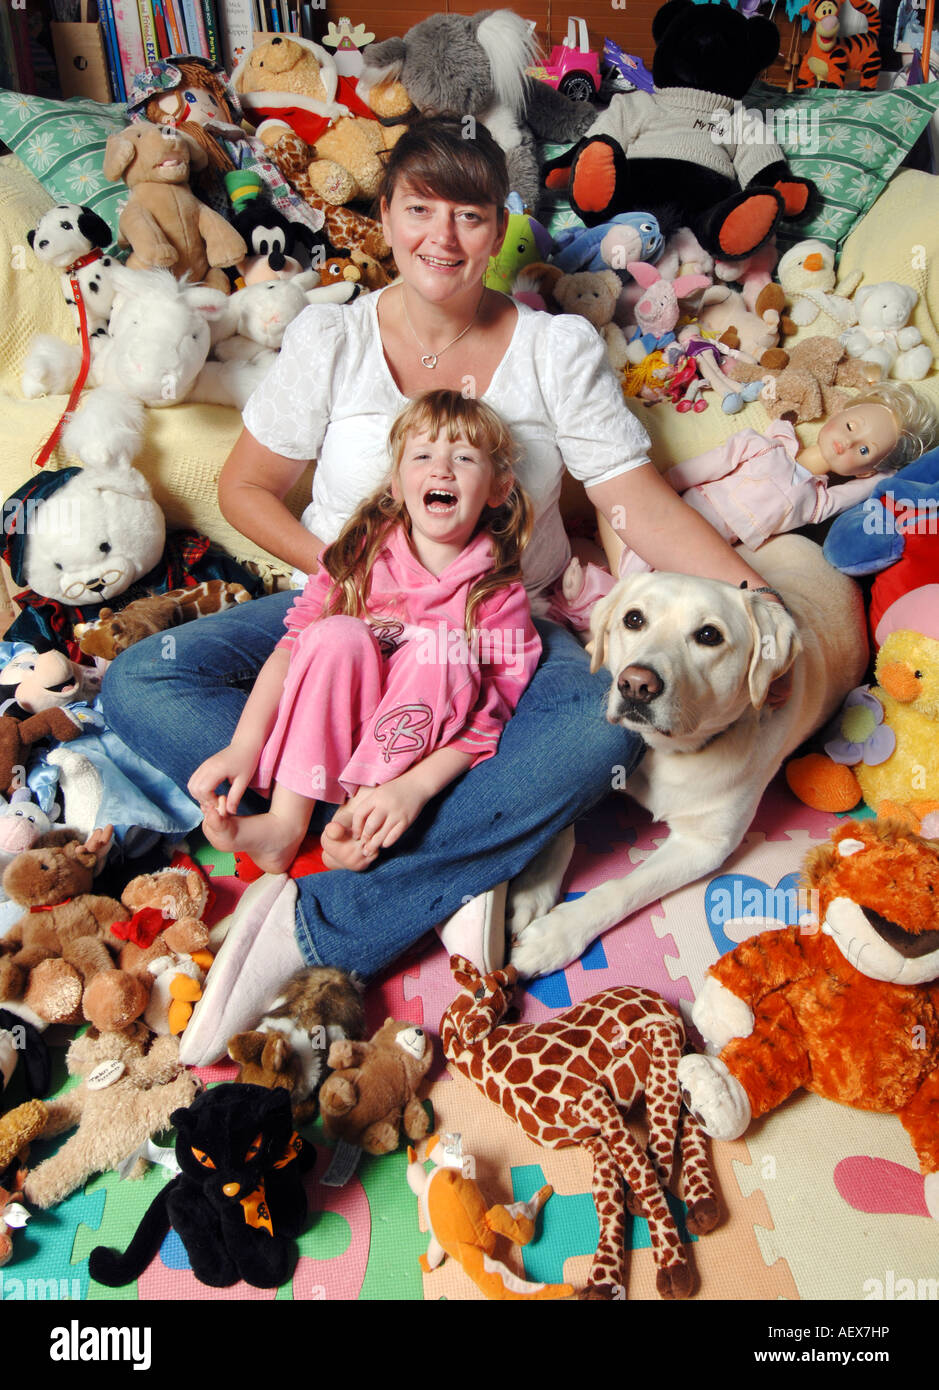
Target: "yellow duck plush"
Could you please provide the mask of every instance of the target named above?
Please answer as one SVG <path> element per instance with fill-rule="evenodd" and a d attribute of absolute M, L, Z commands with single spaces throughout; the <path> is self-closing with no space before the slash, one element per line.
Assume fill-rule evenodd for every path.
<path fill-rule="evenodd" d="M 791 789 L 805 802 L 819 810 L 850 811 L 862 797 L 875 814 L 895 816 L 923 834 L 935 835 L 939 829 L 939 583 L 928 569 L 917 574 L 928 581 L 906 589 L 895 565 L 876 580 L 871 601 L 871 625 L 879 647 L 874 670 L 876 686 L 851 692 L 838 718 L 836 729 L 825 745 L 825 756 L 814 753 L 788 764 L 786 775 Z"/>

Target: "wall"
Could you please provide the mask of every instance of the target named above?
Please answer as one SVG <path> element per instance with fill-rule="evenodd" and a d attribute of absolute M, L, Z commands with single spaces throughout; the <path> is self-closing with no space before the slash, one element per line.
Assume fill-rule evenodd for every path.
<path fill-rule="evenodd" d="M 355 22 L 366 24 L 379 40 L 404 33 L 417 22 L 433 13 L 446 12 L 472 14 L 484 9 L 510 8 L 536 24 L 536 31 L 545 49 L 562 41 L 566 33 L 568 14 L 575 13 L 586 20 L 592 45 L 600 50 L 605 36 L 613 38 L 627 52 L 637 55 L 650 64 L 654 48 L 651 35 L 652 20 L 662 0 L 625 0 L 625 7 L 617 7 L 616 0 L 537 0 L 533 3 L 521 0 L 508 6 L 479 0 L 440 0 L 422 5 L 409 0 L 389 5 L 386 0 L 359 0 L 354 7 Z M 325 17 L 334 20 L 350 12 L 348 0 L 327 0 Z M 781 6 L 773 18 L 781 32 L 783 54 L 787 50 L 792 26 L 780 13 Z M 779 66 L 771 70 L 771 80 L 785 82 L 784 70 Z"/>

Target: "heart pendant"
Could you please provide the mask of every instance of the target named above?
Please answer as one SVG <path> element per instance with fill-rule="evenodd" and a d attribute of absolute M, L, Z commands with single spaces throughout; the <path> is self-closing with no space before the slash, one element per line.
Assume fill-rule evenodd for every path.
<path fill-rule="evenodd" d="M 437 354 L 426 354 L 421 357 L 422 364 L 425 368 L 432 369 L 436 367 L 438 358 Z"/>

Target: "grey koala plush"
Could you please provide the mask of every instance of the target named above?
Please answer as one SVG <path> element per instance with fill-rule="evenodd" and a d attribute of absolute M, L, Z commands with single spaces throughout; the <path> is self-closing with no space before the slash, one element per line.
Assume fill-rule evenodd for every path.
<path fill-rule="evenodd" d="M 514 12 L 485 10 L 474 15 L 436 14 L 413 26 L 403 38 L 392 38 L 369 46 L 363 51 L 364 67 L 357 90 L 366 100 L 369 89 L 387 80 L 399 79 L 419 113 L 470 115 L 482 122 L 506 154 L 511 188 L 519 194 L 527 208 L 536 211 L 542 195 L 536 139 L 562 143 L 578 141 L 597 117 L 591 102 L 575 102 L 541 81 L 526 77 L 525 68 L 537 60 L 537 45 L 528 23 Z"/>

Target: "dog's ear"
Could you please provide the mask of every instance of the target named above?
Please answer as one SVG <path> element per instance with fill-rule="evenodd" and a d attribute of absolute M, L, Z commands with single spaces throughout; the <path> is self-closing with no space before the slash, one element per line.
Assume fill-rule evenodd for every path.
<path fill-rule="evenodd" d="M 773 681 L 788 671 L 802 650 L 803 646 L 792 617 L 777 601 L 763 599 L 760 595 L 745 595 L 743 599 L 752 631 L 753 644 L 748 672 L 749 693 L 754 708 L 761 710 Z"/>
<path fill-rule="evenodd" d="M 611 620 L 622 601 L 624 591 L 627 581 L 619 581 L 607 596 L 601 599 L 593 606 L 590 616 L 590 640 L 586 648 L 591 658 L 590 671 L 595 674 L 605 662 L 607 653 L 607 636 Z"/>

